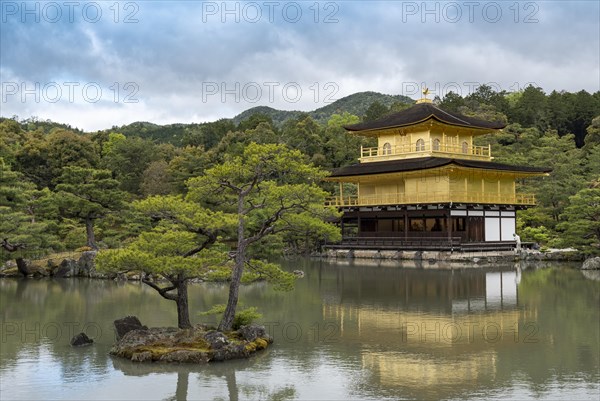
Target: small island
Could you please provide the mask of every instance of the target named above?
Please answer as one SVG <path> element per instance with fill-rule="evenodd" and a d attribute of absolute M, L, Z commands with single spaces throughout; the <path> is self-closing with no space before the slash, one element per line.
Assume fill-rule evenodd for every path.
<path fill-rule="evenodd" d="M 129 316 L 115 321 L 115 327 L 117 335 L 117 342 L 110 351 L 111 355 L 128 359 L 135 362 L 204 363 L 218 361 L 246 358 L 261 350 L 266 349 L 273 341 L 272 337 L 267 333 L 264 327 L 256 325 L 247 325 L 226 333 L 221 332 L 212 327 L 200 325 L 185 329 L 180 329 L 172 327 L 164 328 L 150 328 L 143 326 L 137 317 Z"/>

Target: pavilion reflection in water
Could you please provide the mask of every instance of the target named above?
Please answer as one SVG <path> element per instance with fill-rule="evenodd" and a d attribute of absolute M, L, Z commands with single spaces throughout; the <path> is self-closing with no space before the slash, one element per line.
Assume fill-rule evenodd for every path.
<path fill-rule="evenodd" d="M 520 271 L 486 271 L 478 269 L 465 269 L 457 271 L 429 271 L 406 269 L 382 270 L 378 273 L 398 275 L 385 281 L 386 285 L 373 289 L 368 279 L 354 280 L 344 279 L 341 300 L 325 299 L 323 306 L 324 319 L 335 321 L 344 340 L 360 343 L 362 365 L 372 373 L 372 379 L 384 385 L 417 392 L 428 391 L 434 398 L 439 390 L 461 393 L 466 387 L 475 387 L 484 382 L 497 380 L 498 356 L 503 350 L 518 347 L 524 334 L 519 328 L 529 316 L 519 308 L 518 287 L 520 280 Z M 389 303 L 391 296 L 397 301 Z"/>

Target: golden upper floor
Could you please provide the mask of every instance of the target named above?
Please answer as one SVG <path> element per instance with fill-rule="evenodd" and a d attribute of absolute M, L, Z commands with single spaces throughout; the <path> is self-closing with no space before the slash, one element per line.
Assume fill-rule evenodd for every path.
<path fill-rule="evenodd" d="M 361 147 L 360 152 L 360 162 L 366 162 L 392 160 L 411 158 L 416 158 L 429 156 L 436 157 L 447 157 L 477 160 L 492 160 L 490 145 L 486 146 L 478 146 L 472 145 L 472 138 L 465 138 L 461 141 L 461 137 L 449 138 L 430 137 L 429 135 L 422 135 L 413 142 L 409 140 L 405 141 L 391 141 L 387 138 L 380 141 L 384 143 L 377 147 Z"/>
<path fill-rule="evenodd" d="M 377 147 L 361 148 L 359 162 L 372 162 L 432 156 L 475 160 L 492 161 L 490 146 L 474 146 L 474 138 L 481 135 L 496 131 L 504 127 L 503 123 L 485 121 L 441 110 L 429 102 L 421 102 L 409 108 L 374 121 L 366 122 L 344 127 L 349 131 L 359 135 L 377 138 L 378 142 Z"/>

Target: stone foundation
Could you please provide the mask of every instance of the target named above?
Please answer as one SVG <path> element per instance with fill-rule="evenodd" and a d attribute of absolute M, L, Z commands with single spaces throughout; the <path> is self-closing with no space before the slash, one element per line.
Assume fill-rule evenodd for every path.
<path fill-rule="evenodd" d="M 426 262 L 430 264 L 436 264 L 442 262 L 463 262 L 479 264 L 505 262 L 511 262 L 523 260 L 542 261 L 580 261 L 584 259 L 584 255 L 577 251 L 572 249 L 564 250 L 552 250 L 552 252 L 543 252 L 532 250 L 524 250 L 519 253 L 512 251 L 470 251 L 466 252 L 456 251 L 452 252 L 448 251 L 411 251 L 342 249 L 329 249 L 319 256 L 328 258 L 341 259 L 373 259 L 400 260 Z"/>

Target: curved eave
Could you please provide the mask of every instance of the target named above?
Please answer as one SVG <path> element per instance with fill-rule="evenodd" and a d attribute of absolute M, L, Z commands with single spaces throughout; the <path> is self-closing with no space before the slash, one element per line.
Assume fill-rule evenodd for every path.
<path fill-rule="evenodd" d="M 418 171 L 399 171 L 397 172 L 392 172 L 369 174 L 338 176 L 331 176 L 324 178 L 324 181 L 333 182 L 345 182 L 349 183 L 370 180 L 376 180 L 396 176 L 405 176 L 409 174 L 414 174 Z M 509 175 L 515 178 L 529 178 L 538 176 L 549 176 L 549 173 L 536 173 L 512 171 L 495 171 L 487 169 L 461 168 L 466 171 L 480 171 L 495 174 Z M 440 170 L 448 169 L 448 167 L 435 167 L 437 168 L 423 169 L 423 171 Z"/>
<path fill-rule="evenodd" d="M 446 125 L 480 131 L 484 131 L 480 134 L 485 134 L 499 131 L 507 126 L 503 125 L 496 128 L 478 126 L 467 124 L 459 124 L 443 120 L 431 113 L 430 115 L 422 119 L 407 123 L 367 129 L 353 128 L 353 125 L 343 127 L 345 129 L 356 134 L 368 136 L 375 136 L 378 132 L 386 130 L 410 127 L 425 123 L 429 120 L 434 120 L 439 123 Z"/>
<path fill-rule="evenodd" d="M 357 164 L 336 170 L 331 176 L 325 178 L 324 180 L 338 182 L 342 181 L 349 182 L 354 182 L 358 181 L 362 178 L 369 177 L 370 179 L 394 175 L 414 174 L 423 171 L 427 171 L 456 169 L 468 172 L 478 171 L 483 173 L 494 174 L 506 174 L 514 176 L 516 178 L 523 178 L 539 176 L 548 176 L 552 170 L 547 168 L 535 168 L 519 166 L 514 166 L 491 162 L 476 162 L 465 160 L 448 159 L 444 160 L 439 158 L 423 158 L 417 159 L 387 162 L 377 162 L 361 164 Z M 426 166 L 427 162 L 433 162 L 438 164 Z M 351 170 L 346 172 L 343 170 Z"/>

